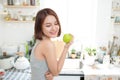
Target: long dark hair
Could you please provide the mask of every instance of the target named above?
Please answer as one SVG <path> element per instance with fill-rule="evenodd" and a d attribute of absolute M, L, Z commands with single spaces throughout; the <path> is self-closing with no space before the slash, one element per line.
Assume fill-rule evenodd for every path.
<path fill-rule="evenodd" d="M 35 21 L 34 34 L 34 38 L 37 39 L 42 40 L 43 31 L 42 30 L 42 26 L 45 19 L 48 15 L 53 15 L 56 19 L 60 28 L 59 29 L 58 35 L 56 36 L 60 36 L 61 32 L 61 27 L 59 19 L 57 15 L 52 9 L 48 8 L 45 8 L 41 10 L 37 13 Z"/>

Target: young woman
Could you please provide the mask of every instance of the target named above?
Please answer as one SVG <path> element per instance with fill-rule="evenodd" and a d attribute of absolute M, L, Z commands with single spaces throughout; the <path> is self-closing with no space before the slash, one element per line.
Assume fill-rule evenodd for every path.
<path fill-rule="evenodd" d="M 61 32 L 61 26 L 57 15 L 53 10 L 49 8 L 45 8 L 45 9 L 40 10 L 37 14 L 36 16 L 34 32 L 34 36 L 36 40 L 36 44 L 34 46 L 32 50 L 30 61 L 31 62 L 32 78 L 31 80 L 52 80 L 54 75 L 55 76 L 58 75 L 62 68 L 64 63 L 64 61 L 66 57 L 66 55 L 70 46 L 73 42 L 73 40 L 69 43 L 65 44 L 64 48 L 59 59 L 60 60 L 57 60 L 56 55 L 55 46 L 53 42 L 52 43 L 51 38 L 55 38 L 59 36 L 60 36 Z"/>

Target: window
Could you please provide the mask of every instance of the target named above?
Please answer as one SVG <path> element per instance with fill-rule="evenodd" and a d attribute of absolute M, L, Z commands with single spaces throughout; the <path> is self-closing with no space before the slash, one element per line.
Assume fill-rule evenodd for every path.
<path fill-rule="evenodd" d="M 49 1 L 51 0 L 45 0 L 43 6 L 44 7 L 49 7 L 56 10 L 60 19 L 62 27 L 63 34 L 64 33 L 68 33 L 68 32 L 72 33 L 75 37 L 75 42 L 77 42 L 81 44 L 82 43 L 84 45 L 94 45 L 95 39 L 96 22 L 97 8 L 97 0 L 79 0 L 81 1 L 77 0 L 55 0 Z"/>

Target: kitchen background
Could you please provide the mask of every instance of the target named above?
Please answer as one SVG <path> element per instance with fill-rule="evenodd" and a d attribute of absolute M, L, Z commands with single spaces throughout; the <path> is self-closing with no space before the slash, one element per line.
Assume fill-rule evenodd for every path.
<path fill-rule="evenodd" d="M 93 71 L 88 70 L 89 68 L 82 71 L 81 73 L 81 68 L 86 68 L 82 65 L 93 64 L 94 62 L 94 56 L 91 58 L 85 58 L 85 60 L 84 61 L 80 61 L 80 54 L 84 48 L 89 47 L 89 48 L 93 47 L 93 49 L 101 47 L 101 52 L 98 52 L 102 55 L 102 59 L 100 55 L 98 56 L 98 60 L 99 62 L 103 61 L 103 63 L 105 62 L 103 57 L 107 47 L 111 49 L 109 50 L 113 50 L 112 54 L 113 53 L 118 53 L 114 51 L 120 51 L 120 24 L 119 25 L 120 19 L 119 15 L 120 9 L 120 0 L 69 0 L 35 0 L 36 4 L 30 4 L 30 2 L 28 1 L 34 1 L 34 0 L 14 0 L 14 6 L 7 6 L 7 1 L 13 1 L 13 0 L 0 0 L 0 52 L 1 50 L 0 55 L 6 52 L 7 50 L 8 55 L 12 55 L 16 53 L 16 52 L 20 52 L 23 51 L 24 53 L 28 53 L 28 46 L 26 46 L 26 42 L 31 41 L 32 41 L 34 33 L 34 21 L 36 13 L 41 9 L 48 7 L 51 8 L 56 11 L 60 19 L 62 27 L 62 34 L 59 38 L 53 39 L 56 41 L 61 41 L 64 34 L 65 33 L 71 33 L 74 35 L 75 39 L 74 43 L 71 48 L 73 53 L 77 50 L 81 52 L 76 52 L 76 54 L 79 54 L 79 58 L 78 55 L 74 59 L 68 58 L 66 58 L 65 63 L 61 72 L 65 78 L 61 80 L 67 80 L 65 77 L 66 77 L 70 80 L 80 80 L 81 75 L 85 74 L 90 72 L 94 72 L 95 68 Z M 58 51 L 60 51 L 64 44 L 60 42 L 56 43 Z M 110 71 L 118 72 L 119 73 L 120 71 L 115 68 L 115 70 L 110 68 L 109 67 Z M 104 65 L 105 68 L 100 69 L 101 73 L 105 72 L 106 75 L 105 66 Z M 14 66 L 16 69 L 21 68 L 23 68 L 23 64 L 22 67 L 18 66 L 22 63 L 17 64 L 18 67 Z M 5 69 L 4 64 L 6 65 L 7 64 L 1 60 L 2 64 L 0 65 L 4 67 Z M 114 35 L 115 37 L 116 39 L 114 44 L 113 37 Z M 109 64 L 110 63 L 109 56 L 108 58 L 108 62 L 105 63 Z M 5 77 L 5 80 L 9 80 L 6 78 L 12 78 L 11 76 L 9 77 Z M 116 64 L 120 67 L 119 65 L 120 61 L 116 63 L 114 64 Z M 10 64 L 9 68 L 14 67 Z M 56 79 L 54 80 L 59 80 L 60 76 Z M 27 60 L 23 55 L 22 57 L 26 60 Z M 68 76 L 64 76 L 65 74 L 69 74 Z M 28 66 L 30 65 L 24 65 L 24 67 Z M 12 2 L 8 4 L 12 5 Z M 94 54 L 94 51 L 90 52 Z M 23 62 L 21 63 L 27 62 L 22 60 Z M 102 64 L 100 68 L 104 66 Z M 12 75 L 14 79 L 14 75 L 12 74 Z M 117 46 L 117 50 L 116 49 L 116 44 Z M 73 75 L 71 77 L 70 73 L 71 74 Z M 109 72 L 107 73 L 111 73 L 113 72 Z M 4 59 L 3 59 L 3 60 L 7 61 Z M 18 46 L 19 43 L 19 48 Z"/>
<path fill-rule="evenodd" d="M 17 15 L 30 16 L 35 17 L 37 11 L 43 8 L 48 7 L 54 9 L 57 13 L 60 19 L 62 27 L 62 35 L 65 33 L 72 33 L 75 37 L 75 41 L 73 45 L 76 49 L 81 49 L 81 47 L 88 46 L 98 46 L 96 47 L 103 46 L 108 46 L 108 42 L 111 41 L 112 41 L 113 36 L 115 36 L 120 37 L 120 29 L 119 25 L 114 25 L 114 18 L 111 19 L 111 16 L 114 16 L 112 9 L 112 0 L 83 0 L 79 2 L 78 0 L 74 1 L 64 0 L 51 0 L 53 1 L 47 0 L 36 0 L 37 4 L 33 7 L 11 7 L 3 6 L 6 4 L 6 0 L 0 0 L 0 11 L 1 11 L 5 10 L 10 12 L 12 17 L 16 18 Z M 7 21 L 4 19 L 6 15 L 7 14 L 0 14 L 0 46 L 4 45 L 5 43 L 18 42 L 23 43 L 31 40 L 34 33 L 34 21 Z M 120 40 L 118 40 L 117 43 L 118 45 L 120 42 Z M 20 1 L 27 1 L 25 0 L 17 0 Z M 114 2 L 116 1 L 120 1 L 118 0 L 114 0 Z M 18 5 L 17 2 L 16 5 Z M 30 19 L 29 17 L 28 20 Z M 57 38 L 60 39 L 62 38 Z"/>

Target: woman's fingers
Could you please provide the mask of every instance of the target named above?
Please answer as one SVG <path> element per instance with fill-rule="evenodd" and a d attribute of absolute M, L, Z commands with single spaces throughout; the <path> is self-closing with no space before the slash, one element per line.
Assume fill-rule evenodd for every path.
<path fill-rule="evenodd" d="M 53 76 L 50 72 L 46 72 L 46 74 L 45 75 L 47 80 L 53 80 Z"/>

